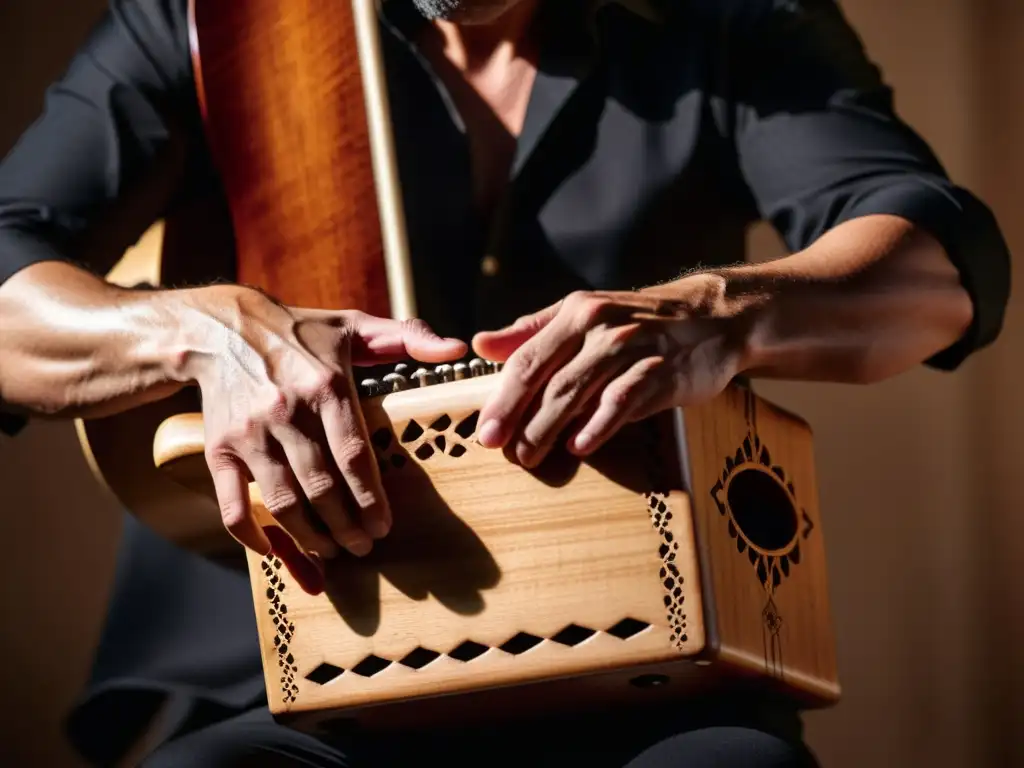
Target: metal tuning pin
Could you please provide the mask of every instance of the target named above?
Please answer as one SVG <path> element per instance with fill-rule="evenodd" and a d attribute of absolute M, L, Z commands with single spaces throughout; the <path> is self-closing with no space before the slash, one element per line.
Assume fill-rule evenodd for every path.
<path fill-rule="evenodd" d="M 413 373 L 412 378 L 419 387 L 425 387 L 437 383 L 437 377 L 434 372 L 424 368 L 420 368 Z"/>
<path fill-rule="evenodd" d="M 460 362 L 453 365 L 453 374 L 454 380 L 462 380 L 470 377 L 469 367 L 464 363 Z"/>
<path fill-rule="evenodd" d="M 411 371 L 409 365 L 405 363 L 400 363 L 395 365 L 393 372 L 406 378 L 410 376 Z"/>
<path fill-rule="evenodd" d="M 485 376 L 487 372 L 487 364 L 481 359 L 475 358 L 470 361 L 469 365 L 470 375 L 473 377 Z"/>
<path fill-rule="evenodd" d="M 382 383 L 376 379 L 371 378 L 365 379 L 360 383 L 360 393 L 361 397 L 372 397 L 381 394 L 382 390 Z"/>
<path fill-rule="evenodd" d="M 492 373 L 491 374 L 499 372 L 502 364 L 497 362 L 491 361 L 487 361 L 486 364 L 488 373 Z"/>
<path fill-rule="evenodd" d="M 399 373 L 392 373 L 384 376 L 382 390 L 383 393 L 399 392 L 409 388 L 409 383 L 405 376 Z"/>
<path fill-rule="evenodd" d="M 454 367 L 449 364 L 442 364 L 435 367 L 435 372 L 439 381 L 447 383 L 455 380 Z"/>

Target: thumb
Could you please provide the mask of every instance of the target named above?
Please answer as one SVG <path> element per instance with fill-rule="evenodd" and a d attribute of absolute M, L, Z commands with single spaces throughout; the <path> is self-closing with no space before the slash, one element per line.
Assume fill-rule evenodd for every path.
<path fill-rule="evenodd" d="M 351 356 L 353 365 L 366 366 L 394 362 L 409 358 L 428 363 L 440 363 L 464 357 L 468 350 L 466 343 L 457 339 L 441 337 L 422 319 L 399 320 L 367 316 L 363 316 L 354 325 Z"/>
<path fill-rule="evenodd" d="M 502 362 L 508 359 L 518 348 L 536 335 L 556 317 L 561 306 L 561 301 L 535 313 L 523 316 L 510 325 L 498 330 L 481 332 L 474 336 L 472 343 L 475 354 L 486 359 Z"/>

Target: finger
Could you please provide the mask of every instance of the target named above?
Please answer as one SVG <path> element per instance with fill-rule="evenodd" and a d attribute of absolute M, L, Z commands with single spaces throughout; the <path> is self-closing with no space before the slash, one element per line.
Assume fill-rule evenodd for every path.
<path fill-rule="evenodd" d="M 338 549 L 336 544 L 326 535 L 315 529 L 305 507 L 304 501 L 295 478 L 289 466 L 275 455 L 276 451 L 251 448 L 242 455 L 260 491 L 264 507 L 284 530 L 288 532 L 303 549 L 317 553 L 328 559 L 335 557 Z"/>
<path fill-rule="evenodd" d="M 471 341 L 475 354 L 486 359 L 502 362 L 506 361 L 517 349 L 546 327 L 557 315 L 562 304 L 559 302 L 535 313 L 520 318 L 510 325 L 502 329 L 477 333 Z"/>
<path fill-rule="evenodd" d="M 365 555 L 371 549 L 371 543 L 346 509 L 343 483 L 331 466 L 320 444 L 308 435 L 318 433 L 323 434 L 324 428 L 318 415 L 309 412 L 310 422 L 315 418 L 315 424 L 309 424 L 305 430 L 286 424 L 272 426 L 272 434 L 281 446 L 298 483 L 320 521 L 326 526 L 335 542 L 358 555 Z"/>
<path fill-rule="evenodd" d="M 320 410 L 330 450 L 355 507 L 358 525 L 357 529 L 364 540 L 357 539 L 347 545 L 354 554 L 359 554 L 350 546 L 354 543 L 360 548 L 373 546 L 366 534 L 378 539 L 387 535 L 392 525 L 392 513 L 381 480 L 377 462 L 356 397 L 350 396 L 329 400 Z"/>
<path fill-rule="evenodd" d="M 249 496 L 247 474 L 239 459 L 235 455 L 225 452 L 219 452 L 208 459 L 223 524 L 230 535 L 243 546 L 264 557 L 271 552 L 271 543 L 252 513 Z"/>
<path fill-rule="evenodd" d="M 545 459 L 561 434 L 598 394 L 611 378 L 623 372 L 633 360 L 616 354 L 617 350 L 595 344 L 589 345 L 585 344 L 583 349 L 551 378 L 540 397 L 540 404 L 517 436 L 516 457 L 521 464 L 528 468 L 535 467 Z"/>
<path fill-rule="evenodd" d="M 465 342 L 452 338 L 444 338 L 435 333 L 427 323 L 419 319 L 400 321 L 358 313 L 353 321 L 354 335 L 352 340 L 351 359 L 352 365 L 363 367 L 394 362 L 409 358 L 428 363 L 440 363 L 461 358 L 466 355 L 468 348 Z"/>
<path fill-rule="evenodd" d="M 325 585 L 325 575 L 322 563 L 316 555 L 303 553 L 297 546 L 292 538 L 282 529 L 276 526 L 268 526 L 263 529 L 266 536 L 271 543 L 274 553 L 285 565 L 303 590 L 312 595 L 317 595 L 323 592 Z"/>
<path fill-rule="evenodd" d="M 554 372 L 581 347 L 583 335 L 565 314 L 546 325 L 539 333 L 513 353 L 506 363 L 498 381 L 497 390 L 482 409 L 479 420 L 481 425 L 478 437 L 480 444 L 488 448 L 504 447 L 515 433 L 525 411 Z"/>
<path fill-rule="evenodd" d="M 609 384 L 602 392 L 592 415 L 582 421 L 582 425 L 568 441 L 569 449 L 578 456 L 590 455 L 603 445 L 623 426 L 636 418 L 637 414 L 649 412 L 650 408 L 660 396 L 662 385 L 656 374 L 657 369 L 665 364 L 662 357 L 648 357 L 637 362 L 624 373 Z"/>

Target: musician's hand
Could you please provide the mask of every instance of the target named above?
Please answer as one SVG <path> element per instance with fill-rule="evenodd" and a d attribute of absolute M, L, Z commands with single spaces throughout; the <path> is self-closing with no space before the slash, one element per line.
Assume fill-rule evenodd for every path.
<path fill-rule="evenodd" d="M 264 555 L 273 550 L 288 563 L 297 579 L 309 568 L 299 551 L 285 542 L 272 543 L 251 512 L 248 493 L 250 477 L 258 486 L 267 509 L 302 549 L 328 559 L 337 554 L 339 545 L 360 556 L 369 553 L 373 540 L 386 536 L 391 524 L 391 514 L 361 411 L 351 367 L 393 362 L 409 358 L 432 363 L 457 359 L 467 352 L 464 342 L 437 337 L 424 323 L 377 318 L 355 311 L 315 311 L 283 307 L 257 291 L 232 285 L 197 289 L 198 324 L 206 330 L 205 353 L 197 357 L 195 379 L 202 390 L 207 458 L 226 528 L 240 543 Z"/>
<path fill-rule="evenodd" d="M 580 456 L 592 453 L 624 425 L 670 407 L 686 405 L 709 399 L 722 391 L 738 371 L 740 350 L 731 339 L 730 324 L 701 309 L 710 287 L 695 278 L 690 286 L 683 280 L 668 288 L 622 292 L 578 292 L 501 330 L 478 334 L 473 341 L 474 351 L 482 357 L 505 362 L 497 392 L 481 411 L 479 440 L 486 448 L 509 447 L 523 466 L 532 467 L 540 463 L 563 433 L 568 429 L 568 450 Z"/>

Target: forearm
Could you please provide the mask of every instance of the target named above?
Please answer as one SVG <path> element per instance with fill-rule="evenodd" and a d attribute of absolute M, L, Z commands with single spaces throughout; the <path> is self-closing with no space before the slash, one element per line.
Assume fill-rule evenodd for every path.
<path fill-rule="evenodd" d="M 0 287 L 0 401 L 39 415 L 67 417 L 98 416 L 115 412 L 170 395 L 189 381 L 185 373 L 189 352 L 182 326 L 185 291 L 136 291 L 119 288 L 67 263 L 45 262 L 22 269 Z"/>
<path fill-rule="evenodd" d="M 961 285 L 958 273 L 935 239 L 906 220 L 890 216 L 869 216 L 844 223 L 826 234 L 806 250 L 776 261 L 714 272 L 721 282 L 716 311 L 736 318 L 741 373 L 754 377 L 862 383 L 879 381 L 909 370 L 956 342 L 971 324 L 973 311 L 970 297 Z"/>

